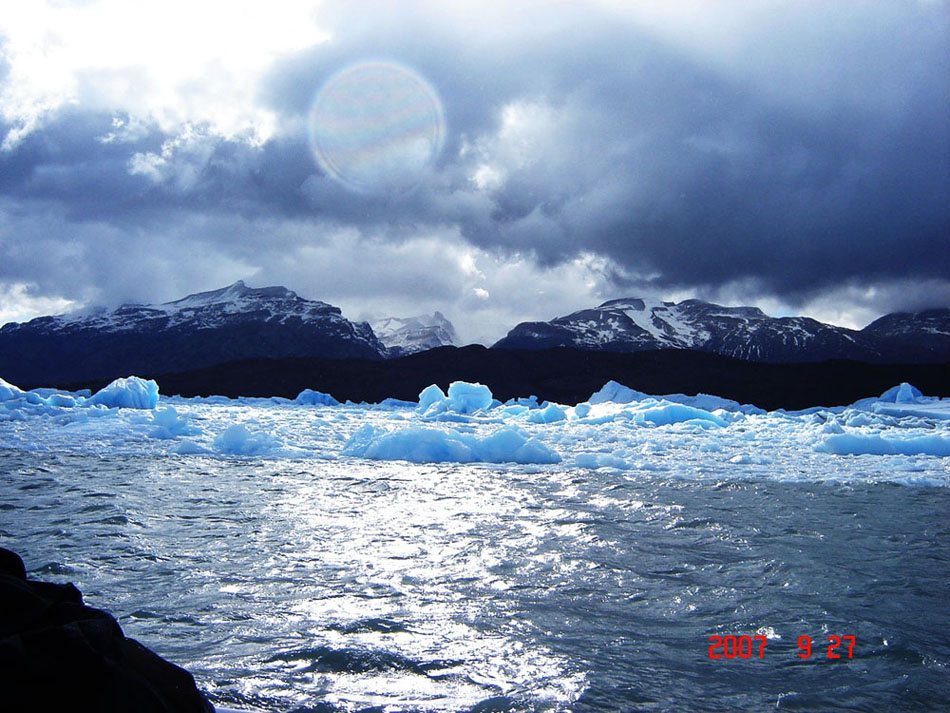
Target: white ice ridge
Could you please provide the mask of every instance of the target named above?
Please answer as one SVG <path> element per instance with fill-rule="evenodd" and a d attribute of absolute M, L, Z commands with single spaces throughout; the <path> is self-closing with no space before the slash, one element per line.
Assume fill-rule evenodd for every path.
<path fill-rule="evenodd" d="M 26 392 L 0 378 L 0 402 L 4 402 L 7 409 L 34 406 L 54 409 L 95 406 L 110 408 L 155 409 L 159 399 L 159 386 L 154 380 L 147 380 L 134 376 L 115 380 L 92 396 L 87 396 L 80 392 L 74 393 L 66 393 L 48 389 L 39 389 Z"/>
<path fill-rule="evenodd" d="M 360 459 L 425 463 L 492 463 L 518 469 L 601 469 L 631 475 L 654 472 L 684 478 L 744 477 L 823 480 L 880 479 L 905 483 L 950 486 L 950 474 L 943 459 L 950 456 L 950 399 L 930 398 L 908 384 L 900 384 L 877 397 L 860 400 L 846 407 L 818 407 L 796 412 L 767 412 L 754 406 L 706 394 L 652 396 L 611 381 L 584 402 L 571 405 L 540 401 L 535 395 L 499 403 L 486 385 L 455 381 L 445 391 L 435 384 L 423 390 L 415 403 L 388 399 L 379 404 L 339 404 L 333 396 L 305 388 L 295 399 L 160 397 L 156 382 L 130 376 L 114 382 L 96 394 L 41 389 L 25 391 L 0 379 L 0 444 L 1 448 L 206 457 Z"/>
<path fill-rule="evenodd" d="M 535 464 L 553 464 L 561 462 L 561 455 L 515 426 L 505 426 L 483 437 L 453 429 L 446 430 L 417 426 L 413 426 L 395 431 L 382 431 L 368 424 L 359 429 L 349 440 L 342 451 L 346 455 L 382 460 L 404 460 L 419 463 L 450 462 L 465 463 L 473 462 Z"/>

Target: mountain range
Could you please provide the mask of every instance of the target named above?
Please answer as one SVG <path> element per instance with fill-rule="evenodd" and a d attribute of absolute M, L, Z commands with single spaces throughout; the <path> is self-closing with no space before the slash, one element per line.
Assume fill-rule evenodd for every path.
<path fill-rule="evenodd" d="M 388 357 L 400 357 L 443 346 L 460 345 L 453 324 L 437 311 L 433 314 L 407 318 L 390 317 L 374 320 L 371 324 L 373 331 L 386 348 Z"/>
<path fill-rule="evenodd" d="M 240 281 L 230 286 L 157 305 L 127 304 L 113 310 L 100 309 L 6 324 L 0 330 L 0 375 L 11 382 L 28 385 L 64 384 L 131 374 L 156 375 L 188 371 L 246 359 L 322 358 L 379 361 L 400 357 L 459 343 L 453 326 L 441 313 L 411 318 L 386 318 L 370 323 L 346 320 L 337 306 L 303 298 L 283 287 L 250 288 Z M 950 363 L 950 309 L 885 315 L 861 330 L 850 330 L 803 317 L 771 317 L 754 307 L 725 307 L 692 299 L 677 303 L 625 298 L 544 322 L 528 322 L 517 325 L 492 349 L 534 351 L 563 347 L 581 351 L 625 353 L 669 349 L 698 351 L 756 362 L 794 363 L 844 359 L 878 363 Z"/>
<path fill-rule="evenodd" d="M 245 358 L 311 356 L 378 359 L 385 357 L 385 348 L 366 322 L 349 322 L 337 307 L 318 301 L 308 300 L 283 287 L 249 288 L 240 280 L 225 288 L 191 295 L 176 301 L 155 305 L 126 304 L 114 310 L 103 310 L 37 318 L 21 324 L 11 323 L 0 328 L 0 374 L 10 381 L 31 384 L 66 382 L 119 375 L 172 373 Z"/>
<path fill-rule="evenodd" d="M 547 322 L 527 322 L 519 324 L 495 344 L 494 348 L 533 350 L 566 347 L 595 351 L 632 352 L 661 349 L 690 349 L 753 361 L 787 363 L 846 359 L 879 363 L 927 363 L 950 362 L 950 309 L 936 309 L 913 313 L 892 313 L 882 317 L 859 331 L 822 323 L 807 317 L 771 317 L 755 307 L 726 307 L 697 300 L 688 300 L 678 303 L 626 298 L 608 301 L 593 309 L 582 310 Z"/>

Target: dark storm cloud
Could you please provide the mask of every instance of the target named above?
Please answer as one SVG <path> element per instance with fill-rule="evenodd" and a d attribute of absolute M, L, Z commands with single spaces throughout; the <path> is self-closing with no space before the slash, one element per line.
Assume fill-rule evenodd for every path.
<path fill-rule="evenodd" d="M 711 286 L 753 277 L 774 294 L 800 299 L 827 286 L 857 278 L 950 277 L 948 136 L 950 53 L 946 7 L 906 4 L 902 7 L 849 3 L 836 8 L 811 3 L 808 14 L 779 7 L 778 17 L 759 33 L 760 52 L 746 58 L 767 68 L 760 72 L 733 72 L 661 42 L 634 26 L 612 23 L 588 9 L 563 26 L 535 37 L 529 28 L 516 42 L 469 41 L 430 20 L 401 17 L 368 27 L 275 69 L 272 96 L 276 107 L 304 116 L 314 90 L 331 70 L 368 54 L 405 58 L 429 78 L 442 94 L 452 135 L 441 166 L 448 185 L 424 187 L 414 199 L 399 204 L 409 216 L 458 222 L 474 244 L 502 249 L 533 250 L 543 263 L 559 262 L 587 249 L 614 258 L 621 270 L 652 274 L 655 287 Z M 503 185 L 472 215 L 450 198 L 465 193 L 458 142 L 494 132 L 502 106 L 521 99 L 549 105 L 558 125 L 556 134 L 527 165 L 511 169 Z M 393 219 L 404 211 L 360 196 L 353 201 L 366 221 Z M 317 197 L 317 205 L 350 221 L 358 218 L 342 202 L 332 207 Z"/>
<path fill-rule="evenodd" d="M 165 134 L 155 125 L 115 129 L 115 115 L 73 107 L 55 114 L 14 148 L 0 154 L 0 193 L 23 214 L 38 206 L 30 225 L 42 223 L 42 211 L 58 216 L 56 226 L 95 222 L 130 236 L 176 232 L 183 225 L 200 225 L 202 241 L 252 265 L 255 253 L 281 249 L 294 240 L 322 241 L 327 226 L 350 227 L 369 237 L 399 243 L 434 228 L 455 228 L 472 244 L 491 251 L 534 255 L 539 265 L 555 265 L 589 252 L 608 258 L 615 289 L 706 290 L 745 280 L 762 293 L 798 303 L 837 285 L 920 278 L 950 281 L 950 88 L 950 12 L 944 3 L 775 3 L 774 16 L 754 24 L 734 47 L 714 32 L 678 43 L 676 26 L 666 34 L 593 5 L 573 5 L 538 17 L 469 24 L 447 13 L 415 12 L 386 3 L 343 10 L 332 19 L 333 40 L 275 63 L 259 89 L 259 96 L 280 118 L 278 133 L 261 146 L 193 126 L 187 136 Z M 306 119 L 315 93 L 327 78 L 347 64 L 369 58 L 394 59 L 419 71 L 442 96 L 448 130 L 443 152 L 415 189 L 400 195 L 354 193 L 320 172 L 307 142 Z M 233 219 L 304 222 L 312 231 L 235 230 Z"/>

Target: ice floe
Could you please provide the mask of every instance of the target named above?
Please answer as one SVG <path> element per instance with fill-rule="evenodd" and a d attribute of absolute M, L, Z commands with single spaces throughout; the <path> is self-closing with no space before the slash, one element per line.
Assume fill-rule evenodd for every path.
<path fill-rule="evenodd" d="M 418 463 L 449 462 L 467 463 L 472 462 L 536 464 L 552 464 L 561 462 L 560 454 L 515 426 L 504 427 L 482 437 L 452 429 L 438 429 L 430 427 L 414 426 L 395 431 L 382 431 L 371 425 L 364 425 L 352 436 L 343 449 L 343 454 L 379 460 L 404 460 Z"/>
<path fill-rule="evenodd" d="M 94 405 L 101 405 L 109 407 L 143 409 L 153 409 L 157 406 L 159 398 L 159 385 L 153 380 L 147 380 L 134 376 L 120 378 L 115 380 L 88 399 L 88 403 Z"/>
<path fill-rule="evenodd" d="M 541 401 L 531 396 L 500 403 L 485 385 L 456 381 L 445 392 L 437 385 L 426 387 L 415 402 L 388 399 L 378 405 L 339 403 L 332 396 L 306 388 L 295 398 L 160 397 L 157 383 L 132 376 L 114 382 L 95 394 L 44 389 L 25 391 L 0 379 L 0 447 L 28 450 L 94 451 L 105 454 L 160 454 L 224 458 L 353 458 L 424 463 L 492 463 L 513 467 L 610 469 L 635 477 L 646 472 L 684 478 L 750 477 L 828 480 L 880 479 L 898 482 L 950 485 L 946 458 L 950 456 L 950 400 L 927 396 L 908 384 L 899 384 L 878 397 L 861 399 L 850 406 L 818 407 L 797 412 L 766 412 L 754 406 L 707 395 L 649 395 L 610 381 L 583 403 L 572 405 Z"/>

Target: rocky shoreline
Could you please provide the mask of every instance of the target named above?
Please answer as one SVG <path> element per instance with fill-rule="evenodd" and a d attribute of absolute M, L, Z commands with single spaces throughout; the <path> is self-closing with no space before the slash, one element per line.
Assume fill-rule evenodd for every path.
<path fill-rule="evenodd" d="M 23 560 L 15 553 L 0 547 L 0 709 L 12 712 L 34 710 L 158 713 L 214 713 L 214 708 L 197 688 L 190 673 L 162 658 L 135 640 L 125 636 L 115 618 L 107 612 L 84 605 L 80 591 L 73 584 L 58 584 L 28 580 Z"/>

